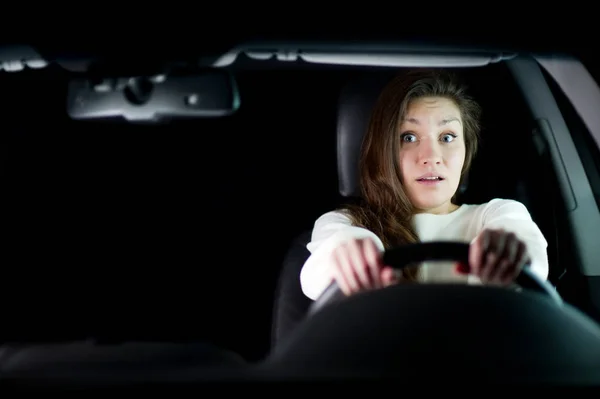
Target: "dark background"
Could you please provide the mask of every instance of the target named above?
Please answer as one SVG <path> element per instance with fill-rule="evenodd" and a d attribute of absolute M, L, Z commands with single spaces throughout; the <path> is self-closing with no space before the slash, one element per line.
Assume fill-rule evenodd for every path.
<path fill-rule="evenodd" d="M 240 111 L 232 117 L 152 126 L 70 121 L 65 112 L 66 75 L 56 69 L 0 75 L 3 128 L 8 150 L 3 191 L 7 231 L 2 282 L 6 320 L 11 322 L 3 334 L 15 337 L 36 337 L 43 340 L 93 336 L 106 341 L 134 339 L 207 340 L 237 351 L 252 360 L 268 351 L 273 293 L 281 263 L 291 240 L 302 231 L 311 228 L 315 219 L 338 204 L 335 143 L 336 109 L 340 87 L 365 70 L 289 70 L 281 71 L 246 70 L 237 74 L 243 102 Z M 484 108 L 483 145 L 493 157 L 493 148 L 511 148 L 511 136 L 530 129 L 527 113 L 503 65 L 466 72 L 473 93 Z M 522 165 L 514 162 L 501 173 L 517 173 Z"/>
<path fill-rule="evenodd" d="M 69 339 L 92 336 L 107 340 L 148 339 L 209 340 L 255 359 L 268 351 L 273 291 L 284 254 L 293 236 L 312 226 L 316 217 L 338 204 L 335 150 L 335 114 L 339 87 L 356 74 L 349 71 L 250 71 L 238 73 L 243 105 L 234 117 L 157 126 L 137 126 L 108 123 L 85 123 L 70 121 L 65 112 L 66 75 L 56 70 L 0 74 L 3 164 L 2 194 L 3 200 L 3 262 L 0 276 L 2 337 L 6 338 Z M 51 18 L 30 23 L 16 17 L 5 20 L 2 40 L 33 44 L 48 58 L 77 54 L 114 55 L 123 63 L 164 57 L 186 59 L 201 52 L 208 56 L 223 53 L 240 40 L 287 39 L 310 40 L 414 40 L 438 44 L 463 43 L 485 48 L 499 47 L 535 51 L 565 51 L 580 57 L 599 81 L 595 29 L 594 13 L 576 6 L 568 16 L 565 7 L 529 17 L 508 7 L 491 7 L 485 15 L 452 8 L 424 18 L 424 10 L 357 9 L 359 18 L 351 18 L 349 6 L 330 19 L 320 8 L 318 18 L 305 19 L 301 8 L 290 6 L 273 14 L 253 4 L 252 10 L 178 9 L 175 19 L 163 8 L 158 20 L 155 9 L 111 12 L 102 7 L 81 14 L 53 12 Z M 472 74 L 471 89 L 484 108 L 483 157 L 479 158 L 484 179 L 494 165 L 504 165 L 484 187 L 492 189 L 504 175 L 516 174 L 525 166 L 522 158 L 509 151 L 518 136 L 532 129 L 527 112 L 505 70 L 493 67 Z"/>

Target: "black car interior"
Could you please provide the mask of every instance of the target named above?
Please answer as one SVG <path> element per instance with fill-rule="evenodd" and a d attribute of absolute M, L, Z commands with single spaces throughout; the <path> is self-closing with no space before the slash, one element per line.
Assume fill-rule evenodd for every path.
<path fill-rule="evenodd" d="M 398 70 L 347 67 L 315 68 L 290 67 L 277 70 L 247 68 L 235 71 L 244 100 L 238 113 L 221 119 L 191 120 L 155 125 L 72 121 L 66 114 L 64 104 L 68 75 L 57 68 L 0 76 L 6 145 L 5 163 L 6 225 L 11 234 L 5 241 L 11 267 L 4 272 L 3 291 L 9 305 L 1 338 L 9 344 L 0 357 L 19 367 L 44 367 L 59 358 L 72 364 L 89 359 L 92 366 L 124 361 L 144 363 L 147 355 L 159 362 L 186 363 L 194 352 L 209 364 L 237 368 L 249 362 L 266 360 L 257 370 L 277 371 L 282 364 L 292 371 L 319 370 L 343 351 L 343 342 L 310 359 L 331 336 L 319 336 L 319 324 L 331 322 L 331 333 L 357 327 L 356 321 L 342 319 L 358 309 L 366 317 L 369 305 L 354 307 L 352 299 L 310 318 L 309 323 L 302 323 L 312 302 L 300 291 L 299 272 L 308 254 L 311 227 L 317 217 L 357 194 L 357 156 L 370 110 L 379 90 Z M 563 283 L 564 265 L 571 258 L 568 234 L 561 232 L 563 213 L 547 150 L 506 67 L 502 63 L 460 71 L 484 109 L 480 149 L 459 201 L 478 204 L 495 197 L 517 199 L 525 204 L 547 238 L 551 280 L 566 301 L 577 298 L 575 289 Z M 468 311 L 461 320 L 468 326 L 478 322 L 495 329 L 502 321 L 525 327 L 528 316 L 549 324 L 558 311 L 530 296 L 518 317 L 519 302 L 507 291 L 494 300 L 487 290 L 476 292 L 480 300 L 489 302 L 502 317 L 474 308 L 480 319 L 469 321 Z M 559 350 L 581 360 L 595 353 L 584 348 L 594 343 L 592 333 L 568 332 L 580 339 L 577 345 Z M 372 298 L 370 305 L 416 296 L 414 286 L 403 293 L 393 290 Z M 450 298 L 448 305 L 470 306 L 454 287 L 429 287 Z M 130 350 L 111 350 L 128 341 L 179 343 L 183 345 L 169 348 L 127 344 Z M 541 339 L 528 353 L 547 350 L 553 342 Z M 442 303 L 430 304 L 432 314 L 444 321 Z M 367 363 L 358 366 L 360 350 L 347 362 L 366 372 Z M 510 341 L 517 347 L 538 336 L 527 335 Z M 498 368 L 510 362 L 499 350 L 495 352 Z M 550 338 L 558 340 L 562 324 L 549 329 Z M 382 317 L 372 322 L 383 329 L 391 326 Z M 561 321 L 579 323 L 577 317 L 567 313 Z M 415 306 L 407 311 L 413 319 L 420 317 Z M 437 366 L 452 367 L 451 355 Z M 65 355 L 71 342 L 79 345 Z M 402 339 L 416 339 L 414 331 Z M 377 362 L 377 352 L 369 361 Z M 53 338 L 59 345 L 47 344 Z"/>

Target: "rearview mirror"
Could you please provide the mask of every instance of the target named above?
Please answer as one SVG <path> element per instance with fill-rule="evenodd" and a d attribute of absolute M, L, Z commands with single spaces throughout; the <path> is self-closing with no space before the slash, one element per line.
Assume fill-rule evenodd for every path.
<path fill-rule="evenodd" d="M 210 69 L 201 72 L 147 76 L 92 78 L 77 78 L 70 81 L 68 87 L 67 110 L 70 117 L 74 119 L 105 119 L 121 117 L 130 121 L 158 121 L 165 118 L 209 118 L 227 116 L 238 110 L 240 102 L 238 89 L 233 76 L 228 71 L 217 69 Z"/>

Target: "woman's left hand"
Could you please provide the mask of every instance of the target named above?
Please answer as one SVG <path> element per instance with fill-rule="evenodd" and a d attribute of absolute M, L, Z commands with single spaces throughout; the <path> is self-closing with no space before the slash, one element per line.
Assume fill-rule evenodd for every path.
<path fill-rule="evenodd" d="M 469 267 L 459 266 L 459 272 L 472 274 L 478 277 L 484 284 L 506 286 L 511 284 L 521 271 L 524 265 L 529 262 L 529 257 L 525 243 L 518 239 L 515 234 L 501 230 L 486 229 L 482 231 L 470 245 L 469 254 Z"/>

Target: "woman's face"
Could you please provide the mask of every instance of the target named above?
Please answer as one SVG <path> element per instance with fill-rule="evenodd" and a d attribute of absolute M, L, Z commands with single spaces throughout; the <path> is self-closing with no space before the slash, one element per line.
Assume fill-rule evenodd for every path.
<path fill-rule="evenodd" d="M 436 213 L 447 213 L 453 211 L 455 206 L 451 203 L 451 199 L 457 191 L 465 158 L 465 145 L 462 120 L 459 109 L 452 100 L 439 97 L 425 97 L 412 101 L 409 105 L 404 119 L 400 122 L 399 131 L 400 147 L 399 160 L 403 184 L 406 192 L 413 205 L 421 212 Z"/>

